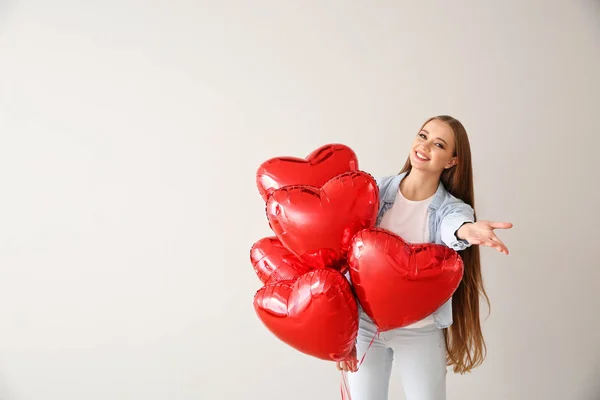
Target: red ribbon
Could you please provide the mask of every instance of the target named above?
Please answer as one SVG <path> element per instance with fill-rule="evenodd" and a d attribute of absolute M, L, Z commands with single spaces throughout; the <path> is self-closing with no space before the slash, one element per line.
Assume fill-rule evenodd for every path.
<path fill-rule="evenodd" d="M 342 376 L 340 388 L 341 394 L 341 400 L 351 400 L 351 396 L 348 384 L 347 371 L 342 370 Z M 357 370 L 361 366 L 364 360 L 369 349 L 372 345 L 376 337 L 379 337 L 381 331 L 378 329 L 368 346 L 359 363 L 358 362 Z"/>

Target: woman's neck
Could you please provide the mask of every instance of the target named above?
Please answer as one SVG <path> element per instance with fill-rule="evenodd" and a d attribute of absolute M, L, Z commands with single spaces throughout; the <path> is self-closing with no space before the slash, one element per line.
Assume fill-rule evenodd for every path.
<path fill-rule="evenodd" d="M 435 175 L 424 173 L 416 169 L 412 169 L 409 174 L 409 175 L 402 179 L 400 186 L 400 190 L 402 194 L 406 199 L 414 201 L 421 201 L 429 198 L 435 194 L 439 185 L 441 175 Z"/>

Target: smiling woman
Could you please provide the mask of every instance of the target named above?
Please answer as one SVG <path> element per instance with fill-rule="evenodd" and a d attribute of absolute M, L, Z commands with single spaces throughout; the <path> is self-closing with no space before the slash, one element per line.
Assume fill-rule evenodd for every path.
<path fill-rule="evenodd" d="M 437 116 L 426 121 L 418 132 L 412 145 L 406 163 L 398 175 L 378 180 L 381 200 L 377 224 L 410 242 L 443 244 L 459 252 L 464 264 L 463 278 L 452 298 L 430 315 L 411 325 L 382 332 L 379 337 L 373 338 L 379 329 L 363 310 L 359 309 L 360 319 L 356 350 L 360 355 L 365 354 L 360 369 L 356 360 L 340 362 L 337 368 L 351 372 L 347 380 L 352 400 L 384 400 L 388 398 L 388 387 L 393 361 L 400 372 L 407 400 L 442 400 L 446 398 L 446 365 L 451 365 L 456 373 L 468 372 L 483 362 L 486 348 L 482 333 L 479 314 L 479 297 L 488 300 L 482 281 L 479 250 L 478 245 L 488 246 L 508 255 L 508 248 L 495 236 L 494 229 L 510 229 L 513 224 L 487 221 L 476 221 L 470 146 L 466 131 L 461 122 L 451 116 Z"/>
<path fill-rule="evenodd" d="M 413 166 L 417 168 L 423 168 L 433 172 L 450 168 L 456 165 L 457 160 L 454 149 L 454 134 L 450 126 L 440 119 L 432 119 L 424 125 L 415 138 L 410 155 L 410 160 Z"/>

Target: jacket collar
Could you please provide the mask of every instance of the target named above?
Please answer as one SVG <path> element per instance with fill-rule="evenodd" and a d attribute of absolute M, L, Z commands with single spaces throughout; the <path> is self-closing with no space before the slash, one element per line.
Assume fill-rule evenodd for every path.
<path fill-rule="evenodd" d="M 386 189 L 383 195 L 383 201 L 387 203 L 394 203 L 400 186 L 401 181 L 409 174 L 405 172 L 395 176 L 392 180 L 390 184 Z M 447 192 L 440 179 L 438 187 L 430 204 L 430 207 L 434 209 L 438 209 L 442 204 L 447 195 Z"/>

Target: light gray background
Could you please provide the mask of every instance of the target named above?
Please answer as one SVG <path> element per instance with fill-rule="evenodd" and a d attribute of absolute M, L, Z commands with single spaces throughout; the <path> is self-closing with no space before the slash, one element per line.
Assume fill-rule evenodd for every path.
<path fill-rule="evenodd" d="M 490 354 L 484 365 L 468 376 L 448 375 L 449 400 L 600 399 L 600 236 L 598 175 L 600 90 L 600 4 L 596 1 L 221 1 L 55 1 L 3 1 L 0 11 L 0 400 L 191 399 L 339 399 L 339 375 L 332 364 L 302 355 L 271 336 L 254 314 L 251 298 L 260 286 L 247 257 L 251 244 L 269 233 L 254 181 L 256 167 L 269 157 L 284 155 L 303 156 L 324 143 L 343 142 L 357 151 L 362 169 L 378 176 L 398 172 L 419 126 L 430 115 L 448 113 L 462 119 L 470 135 L 474 157 L 477 210 L 480 218 L 512 221 L 515 229 L 499 233 L 512 252 L 509 257 L 483 248 L 483 267 L 493 309 L 484 326 Z M 394 380 L 391 393 L 400 400 L 400 386 Z"/>

